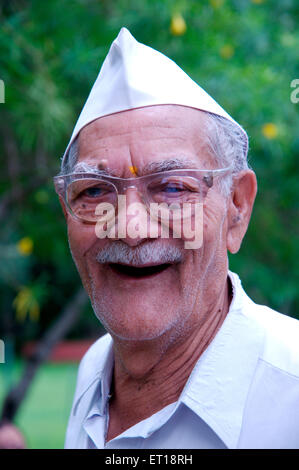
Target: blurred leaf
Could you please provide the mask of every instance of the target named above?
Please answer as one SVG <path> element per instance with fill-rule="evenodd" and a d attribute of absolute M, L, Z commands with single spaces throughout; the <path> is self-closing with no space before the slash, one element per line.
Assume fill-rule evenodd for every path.
<path fill-rule="evenodd" d="M 38 321 L 40 313 L 40 307 L 42 303 L 47 297 L 47 288 L 44 282 L 36 282 L 30 286 L 25 286 L 21 287 L 13 302 L 13 305 L 16 311 L 16 316 L 18 321 L 24 321 L 27 315 L 29 316 L 32 321 Z"/>

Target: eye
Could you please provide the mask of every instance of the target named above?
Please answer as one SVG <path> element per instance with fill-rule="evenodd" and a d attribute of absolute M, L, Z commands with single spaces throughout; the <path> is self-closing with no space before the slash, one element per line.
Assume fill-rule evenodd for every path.
<path fill-rule="evenodd" d="M 89 184 L 88 181 L 86 186 L 82 186 L 78 189 L 78 193 L 76 197 L 82 199 L 97 200 L 108 197 L 113 191 L 114 193 L 114 188 L 110 185 L 104 182 L 90 183 Z"/>
<path fill-rule="evenodd" d="M 163 194 L 166 196 L 180 196 L 183 194 L 189 194 L 193 192 L 198 192 L 199 188 L 198 183 L 191 180 L 174 178 L 170 178 L 172 179 L 166 180 L 158 181 L 149 186 L 149 190 L 154 194 Z"/>
<path fill-rule="evenodd" d="M 182 185 L 171 183 L 167 183 L 163 185 L 162 185 L 160 189 L 161 192 L 170 193 L 171 195 L 171 193 L 175 194 L 186 190 L 188 188 L 182 187 Z"/>
<path fill-rule="evenodd" d="M 96 198 L 102 196 L 104 192 L 103 188 L 99 187 L 90 187 L 92 188 L 85 189 L 81 194 L 82 196 L 86 196 L 92 198 Z"/>
<path fill-rule="evenodd" d="M 160 181 L 157 181 L 152 184 L 149 186 L 149 190 L 155 193 L 177 194 L 186 191 L 190 191 L 190 187 L 187 186 L 184 181 L 164 180 Z"/>
<path fill-rule="evenodd" d="M 102 201 L 110 200 L 114 195 L 115 191 L 113 186 L 108 183 L 85 179 L 81 179 L 73 182 L 69 185 L 67 194 L 69 203 L 74 204 L 82 203 L 89 204 L 96 204 Z"/>
<path fill-rule="evenodd" d="M 157 203 L 161 203 L 165 202 L 169 204 L 174 203 L 195 202 L 199 199 L 201 191 L 200 185 L 199 181 L 194 178 L 188 176 L 182 175 L 172 175 L 167 177 L 162 178 L 158 178 L 151 182 L 148 187 L 149 196 L 151 197 L 153 202 Z"/>

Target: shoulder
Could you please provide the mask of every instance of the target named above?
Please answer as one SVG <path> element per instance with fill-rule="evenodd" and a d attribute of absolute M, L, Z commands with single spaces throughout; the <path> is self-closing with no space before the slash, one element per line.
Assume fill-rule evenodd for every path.
<path fill-rule="evenodd" d="M 299 321 L 296 319 L 276 311 L 266 306 L 257 304 L 250 300 L 246 305 L 247 314 L 251 316 L 262 331 L 263 337 L 263 346 L 260 355 L 260 359 L 268 364 L 285 372 L 299 377 Z"/>
<path fill-rule="evenodd" d="M 236 308 L 242 312 L 249 320 L 255 324 L 263 339 L 261 343 L 261 347 L 259 355 L 260 360 L 265 362 L 272 366 L 285 372 L 299 377 L 299 320 L 278 312 L 264 305 L 259 305 L 249 298 L 242 287 L 241 282 L 237 274 L 230 272 L 230 278 L 232 282 L 235 298 Z"/>
<path fill-rule="evenodd" d="M 261 353 L 261 359 L 274 366 L 290 374 L 299 376 L 299 321 L 288 316 L 275 311 L 265 306 L 257 305 L 256 306 L 255 319 L 264 330 L 264 345 L 263 350 Z"/>

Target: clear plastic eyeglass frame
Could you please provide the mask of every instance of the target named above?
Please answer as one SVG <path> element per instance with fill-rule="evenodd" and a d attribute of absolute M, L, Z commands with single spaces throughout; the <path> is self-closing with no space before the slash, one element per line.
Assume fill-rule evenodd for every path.
<path fill-rule="evenodd" d="M 122 178 L 108 175 L 102 172 L 80 172 L 63 175 L 54 176 L 54 182 L 56 193 L 62 198 L 69 213 L 76 219 L 82 222 L 94 224 L 98 221 L 94 215 L 96 206 L 102 202 L 111 204 L 115 207 L 117 206 L 118 196 L 125 194 L 128 189 L 135 189 L 149 212 L 151 203 L 181 204 L 185 202 L 203 202 L 216 177 L 223 176 L 231 171 L 231 166 L 225 168 L 209 170 L 205 169 L 181 169 L 171 170 L 130 178 Z M 105 191 L 105 195 L 96 196 L 94 191 L 93 194 L 86 197 L 86 192 L 91 190 Z M 84 194 L 85 199 L 78 204 L 78 196 Z M 93 210 L 93 215 L 89 215 Z"/>

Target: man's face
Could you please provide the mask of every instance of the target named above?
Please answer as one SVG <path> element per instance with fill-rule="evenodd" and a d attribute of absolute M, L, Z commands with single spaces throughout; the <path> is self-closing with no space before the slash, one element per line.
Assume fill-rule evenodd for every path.
<path fill-rule="evenodd" d="M 185 330 L 198 326 L 213 306 L 214 300 L 219 294 L 218 283 L 225 278 L 227 270 L 227 203 L 216 184 L 207 193 L 204 203 L 203 245 L 198 249 L 184 249 L 184 239 L 172 238 L 146 238 L 98 239 L 95 233 L 95 226 L 77 221 L 68 214 L 67 218 L 70 247 L 84 285 L 90 297 L 95 313 L 109 332 L 120 338 L 134 340 L 153 339 L 159 337 L 168 331 L 175 338 Z M 80 133 L 79 144 L 79 161 L 96 167 L 105 159 L 108 168 L 117 176 L 124 178 L 132 178 L 132 167 L 136 168 L 138 176 L 143 175 L 145 168 L 154 163 L 178 160 L 190 162 L 182 164 L 183 168 L 213 169 L 217 167 L 206 143 L 205 132 L 205 114 L 199 110 L 177 106 L 154 106 L 119 113 L 99 119 L 86 126 Z M 143 255 L 144 275 L 136 277 L 133 270 L 121 269 L 108 263 L 100 263 L 96 257 L 107 248 L 117 252 L 121 249 L 123 263 L 131 265 L 129 254 Z M 140 202 L 138 194 L 128 188 L 126 196 L 130 202 Z M 174 260 L 171 264 L 165 264 L 165 253 L 170 253 Z"/>

